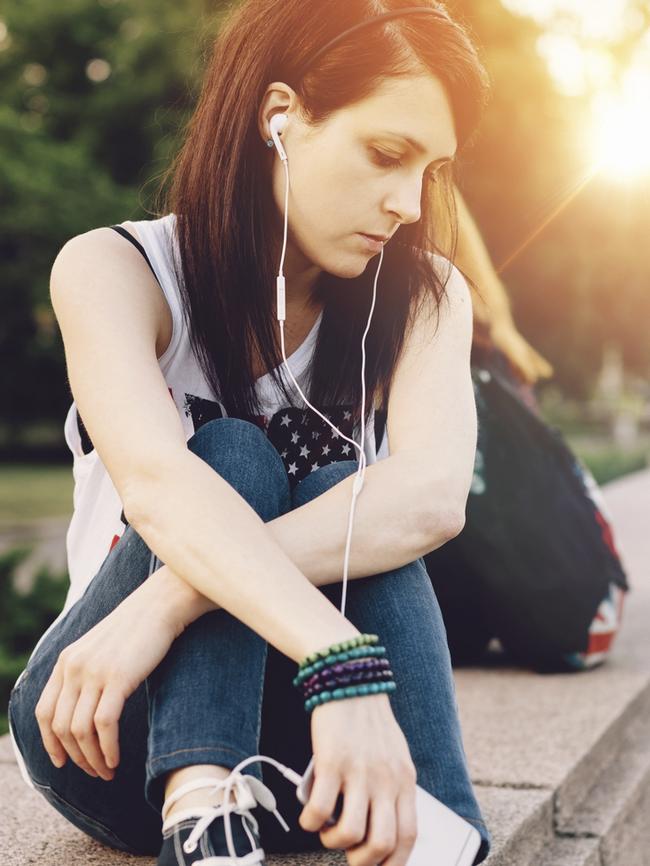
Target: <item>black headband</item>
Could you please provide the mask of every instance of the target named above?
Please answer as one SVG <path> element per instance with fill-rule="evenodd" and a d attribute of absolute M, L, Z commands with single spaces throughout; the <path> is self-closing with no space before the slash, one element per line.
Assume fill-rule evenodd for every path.
<path fill-rule="evenodd" d="M 301 80 L 309 67 L 331 47 L 349 34 L 365 26 L 388 19 L 410 14 L 433 14 L 448 21 L 448 18 L 445 12 L 431 7 L 405 7 L 401 9 L 389 11 L 361 21 L 339 34 L 319 49 L 297 73 L 297 81 Z"/>

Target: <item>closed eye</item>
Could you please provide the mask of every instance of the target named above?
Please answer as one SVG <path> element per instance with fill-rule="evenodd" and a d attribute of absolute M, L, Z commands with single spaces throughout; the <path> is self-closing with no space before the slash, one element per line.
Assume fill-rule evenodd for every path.
<path fill-rule="evenodd" d="M 389 157 L 378 149 L 370 146 L 370 149 L 373 154 L 373 160 L 378 166 L 390 169 L 396 169 L 402 167 L 403 163 L 401 159 Z M 427 178 L 435 183 L 437 179 L 436 175 L 438 170 L 428 170 L 424 173 Z"/>

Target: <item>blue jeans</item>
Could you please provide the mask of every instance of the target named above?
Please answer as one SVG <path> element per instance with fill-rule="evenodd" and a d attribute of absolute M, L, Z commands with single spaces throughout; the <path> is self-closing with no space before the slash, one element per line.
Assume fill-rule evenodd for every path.
<path fill-rule="evenodd" d="M 119 725 L 120 763 L 111 782 L 91 777 L 69 758 L 61 769 L 54 766 L 45 751 L 33 711 L 61 651 L 98 623 L 161 565 L 132 527 L 128 526 L 81 597 L 43 641 L 9 700 L 11 727 L 33 783 L 53 807 L 84 832 L 109 846 L 135 854 L 158 855 L 162 843 L 160 814 L 168 772 L 192 764 L 216 764 L 231 768 L 251 754 L 269 755 L 302 774 L 311 756 L 310 723 L 300 693 L 292 684 L 297 664 L 224 609 L 210 611 L 191 623 L 174 642 L 162 662 L 125 702 Z M 387 652 L 398 688 L 390 697 L 393 712 L 406 738 L 417 773 L 417 783 L 476 826 L 483 840 L 475 862 L 482 862 L 488 854 L 490 838 L 473 791 L 462 742 L 450 657 L 443 620 L 424 562 L 421 557 L 401 568 L 348 582 L 346 616 L 363 633 L 377 633 Z M 223 418 L 205 423 L 188 441 L 188 448 L 218 472 L 267 522 L 315 498 L 357 470 L 357 460 L 332 463 L 316 469 L 291 489 L 282 459 L 261 429 L 243 419 Z M 292 785 L 269 763 L 255 762 L 243 769 L 273 789 L 279 810 L 291 828 L 288 834 L 269 811 L 256 808 L 262 845 L 268 854 L 325 850 L 318 834 L 302 830 L 297 821 L 302 808 Z M 333 604 L 340 608 L 342 582 L 320 588 Z"/>

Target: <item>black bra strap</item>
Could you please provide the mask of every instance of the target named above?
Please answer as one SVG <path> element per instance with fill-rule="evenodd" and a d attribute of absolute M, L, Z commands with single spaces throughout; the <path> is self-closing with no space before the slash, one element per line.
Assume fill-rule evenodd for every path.
<path fill-rule="evenodd" d="M 133 244 L 140 252 L 146 261 L 155 277 L 159 283 L 158 278 L 144 249 L 140 242 L 122 226 L 118 225 L 111 225 L 109 227 L 115 230 Z"/>

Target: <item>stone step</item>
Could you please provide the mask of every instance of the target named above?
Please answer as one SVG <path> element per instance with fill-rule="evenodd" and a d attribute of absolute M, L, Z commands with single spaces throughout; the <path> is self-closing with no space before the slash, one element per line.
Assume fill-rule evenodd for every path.
<path fill-rule="evenodd" d="M 599 839 L 602 866 L 617 866 L 622 863 L 637 866 L 650 864 L 650 768 L 649 701 L 645 700 L 642 710 L 623 734 L 621 745 L 572 814 L 565 814 L 556 822 L 556 834 L 571 840 Z"/>

